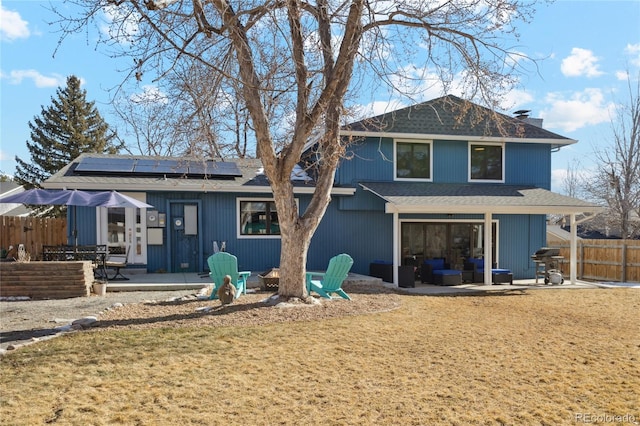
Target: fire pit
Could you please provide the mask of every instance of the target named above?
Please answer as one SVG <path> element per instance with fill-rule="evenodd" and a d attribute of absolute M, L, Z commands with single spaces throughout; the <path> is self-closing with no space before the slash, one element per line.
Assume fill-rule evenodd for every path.
<path fill-rule="evenodd" d="M 278 290 L 279 286 L 279 268 L 273 268 L 258 275 L 261 285 L 261 289 L 265 291 L 272 290 Z"/>
<path fill-rule="evenodd" d="M 536 251 L 531 257 L 536 265 L 536 285 L 538 282 L 538 278 L 540 277 L 544 278 L 544 283 L 547 284 L 551 281 L 552 284 L 562 284 L 564 280 L 559 267 L 559 261 L 565 258 L 559 255 L 560 250 L 556 248 L 550 248 L 544 247 Z"/>

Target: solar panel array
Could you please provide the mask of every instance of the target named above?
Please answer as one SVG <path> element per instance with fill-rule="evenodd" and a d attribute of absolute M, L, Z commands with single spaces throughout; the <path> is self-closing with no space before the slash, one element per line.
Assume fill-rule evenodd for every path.
<path fill-rule="evenodd" d="M 203 177 L 208 176 L 218 178 L 226 178 L 241 177 L 242 175 L 236 163 L 208 160 L 149 159 L 85 157 L 76 165 L 75 172 L 83 174 L 132 175 L 146 176 L 197 177 Z"/>

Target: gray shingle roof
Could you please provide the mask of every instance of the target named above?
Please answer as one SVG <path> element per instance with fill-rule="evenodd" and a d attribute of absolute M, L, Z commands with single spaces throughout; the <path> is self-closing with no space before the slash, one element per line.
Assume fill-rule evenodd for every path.
<path fill-rule="evenodd" d="M 267 177 L 261 173 L 262 163 L 259 159 L 237 159 L 229 160 L 237 165 L 242 175 L 241 177 L 219 179 L 213 178 L 173 176 L 124 175 L 95 173 L 76 173 L 75 168 L 84 157 L 98 158 L 169 159 L 171 157 L 160 157 L 136 155 L 120 155 L 84 153 L 42 183 L 44 188 L 55 189 L 113 190 L 122 191 L 176 191 L 199 192 L 251 192 L 272 193 Z M 296 192 L 312 192 L 315 188 L 315 181 L 291 180 Z M 343 190 L 353 194 L 354 188 L 340 188 L 336 185 L 333 190 L 337 192 Z M 175 157 L 172 159 L 183 160 L 190 159 L 185 157 Z"/>
<path fill-rule="evenodd" d="M 548 140 L 555 143 L 562 142 L 569 144 L 575 141 L 519 119 L 495 112 L 489 109 L 449 94 L 443 97 L 352 123 L 343 127 L 343 132 L 373 132 L 453 136 L 490 137 L 520 139 Z"/>
<path fill-rule="evenodd" d="M 531 214 L 591 212 L 600 211 L 601 207 L 585 201 L 552 192 L 548 190 L 536 187 L 498 184 L 440 184 L 425 182 L 360 182 L 363 188 L 370 191 L 392 204 L 401 212 L 409 212 L 472 213 L 486 212 Z"/>

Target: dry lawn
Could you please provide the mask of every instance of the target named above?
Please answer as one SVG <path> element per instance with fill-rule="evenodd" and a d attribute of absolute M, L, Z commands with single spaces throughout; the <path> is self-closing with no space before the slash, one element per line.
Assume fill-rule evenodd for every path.
<path fill-rule="evenodd" d="M 218 320 L 235 312 L 218 310 L 193 316 L 193 308 L 204 302 L 174 305 L 174 310 L 189 308 L 189 313 L 168 314 L 168 305 L 144 306 L 143 321 L 119 321 L 115 312 L 104 322 L 109 328 L 71 334 L 23 348 L 0 359 L 0 423 L 15 425 L 55 424 L 74 425 L 163 425 L 168 424 L 195 425 L 400 425 L 471 424 L 506 425 L 640 424 L 640 292 L 636 289 L 576 290 L 555 289 L 477 296 L 443 297 L 382 294 L 374 296 L 392 301 L 379 306 L 400 306 L 386 312 L 309 320 L 283 321 L 282 313 L 260 325 L 207 325 L 205 318 Z M 276 309 L 253 306 L 249 313 Z M 293 310 L 327 310 L 322 305 Z M 372 295 L 351 294 L 355 301 Z"/>

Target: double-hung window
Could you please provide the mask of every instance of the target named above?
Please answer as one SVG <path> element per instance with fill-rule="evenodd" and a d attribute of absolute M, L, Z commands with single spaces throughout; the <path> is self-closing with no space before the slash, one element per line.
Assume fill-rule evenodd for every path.
<path fill-rule="evenodd" d="M 476 181 L 504 182 L 504 144 L 491 144 L 469 143 L 469 181 Z"/>
<path fill-rule="evenodd" d="M 395 140 L 395 180 L 415 180 L 432 181 L 432 145 L 431 141 L 421 141 Z"/>

